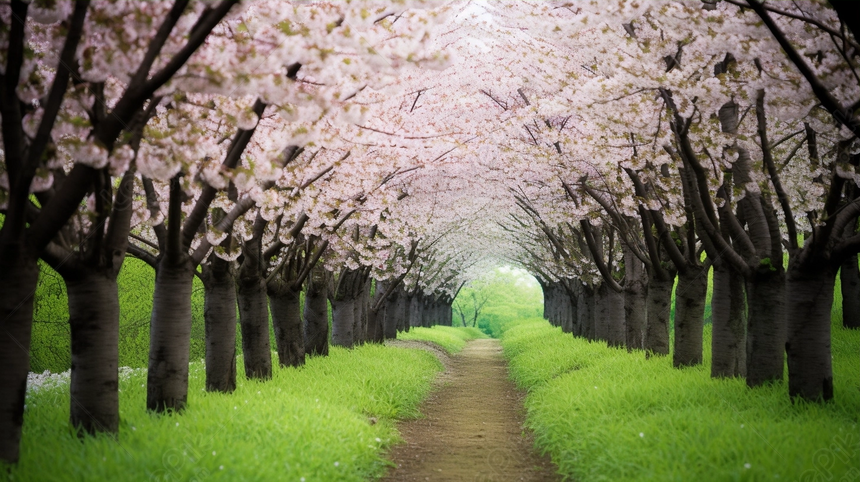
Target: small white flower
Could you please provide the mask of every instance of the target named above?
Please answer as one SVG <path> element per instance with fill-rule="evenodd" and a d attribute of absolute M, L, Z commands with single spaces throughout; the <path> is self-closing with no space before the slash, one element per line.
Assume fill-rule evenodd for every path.
<path fill-rule="evenodd" d="M 300 480 L 300 482 L 305 482 L 305 477 L 301 477 Z"/>
<path fill-rule="evenodd" d="M 179 422 L 175 422 L 177 423 L 174 425 L 178 427 L 179 426 Z"/>
<path fill-rule="evenodd" d="M 335 464 L 334 465 L 335 467 L 339 466 L 339 462 L 337 461 L 333 463 Z"/>
<path fill-rule="evenodd" d="M 375 440 L 377 441 L 375 442 L 381 442 L 381 440 L 378 436 Z"/>
<path fill-rule="evenodd" d="M 751 464 L 749 463 L 745 463 L 744 466 L 745 469 L 749 469 L 751 468 Z"/>
<path fill-rule="evenodd" d="M 644 433 L 642 432 L 639 433 L 640 438 L 644 438 Z"/>
<path fill-rule="evenodd" d="M 136 431 L 136 427 L 134 426 L 131 427 L 133 431 Z"/>
<path fill-rule="evenodd" d="M 212 454 L 214 457 L 216 455 L 216 451 L 213 451 Z"/>
<path fill-rule="evenodd" d="M 740 428 L 744 428 L 745 426 L 746 425 L 742 424 L 741 423 Z"/>
<path fill-rule="evenodd" d="M 224 468 L 223 464 L 222 466 L 221 464 L 219 467 L 219 470 L 223 470 Z"/>

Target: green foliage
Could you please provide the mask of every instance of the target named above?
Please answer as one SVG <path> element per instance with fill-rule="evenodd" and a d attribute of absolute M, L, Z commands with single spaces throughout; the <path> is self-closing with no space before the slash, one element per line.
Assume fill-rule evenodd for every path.
<path fill-rule="evenodd" d="M 575 480 L 857 480 L 860 476 L 857 461 L 860 457 L 860 393 L 856 384 L 860 374 L 855 348 L 860 344 L 860 331 L 843 329 L 834 321 L 833 333 L 834 401 L 826 404 L 791 403 L 785 382 L 750 390 L 741 379 L 711 380 L 709 364 L 681 370 L 673 369 L 668 357 L 645 359 L 645 355 L 573 338 L 541 320 L 527 320 L 506 324 L 502 342 L 514 381 L 529 392 L 526 400 L 527 424 L 535 431 L 537 445 L 552 456 L 563 474 Z M 709 361 L 710 327 L 705 328 L 705 359 Z"/>
<path fill-rule="evenodd" d="M 380 454 L 399 440 L 394 425 L 396 419 L 418 417 L 417 405 L 428 394 L 433 377 L 442 367 L 438 360 L 429 352 L 368 344 L 351 350 L 332 347 L 330 357 L 312 357 L 303 368 L 275 368 L 273 379 L 265 383 L 244 380 L 240 359 L 238 387 L 232 395 L 204 392 L 204 364 L 193 361 L 190 371 L 189 405 L 182 414 L 153 415 L 144 409 L 146 369 L 123 371 L 120 384 L 121 422 L 118 438 L 99 436 L 79 440 L 68 426 L 69 396 L 67 386 L 49 388 L 27 396 L 20 465 L 10 468 L 10 480 L 52 481 L 57 480 L 340 480 L 360 481 L 380 474 L 388 464 Z"/>
<path fill-rule="evenodd" d="M 419 327 L 411 328 L 409 332 L 399 332 L 397 338 L 403 340 L 412 340 L 429 341 L 435 343 L 451 354 L 457 353 L 463 349 L 467 341 L 480 338 L 487 338 L 487 335 L 477 328 L 471 327 L 459 327 L 437 326 L 439 325 L 429 328 Z"/>
<path fill-rule="evenodd" d="M 36 372 L 43 372 L 47 370 L 54 372 L 62 372 L 70 368 L 70 329 L 68 321 L 68 303 L 65 286 L 62 278 L 44 263 L 40 261 L 40 274 L 34 298 L 33 328 L 31 339 L 30 370 Z"/>
<path fill-rule="evenodd" d="M 480 306 L 477 318 L 477 327 L 492 337 L 498 337 L 504 324 L 519 319 L 541 316 L 543 308 L 543 297 L 541 289 L 536 280 L 524 270 L 507 267 L 498 268 L 463 287 L 454 302 L 454 326 L 463 326 L 464 318 L 467 326 L 472 326 L 476 306 Z"/>

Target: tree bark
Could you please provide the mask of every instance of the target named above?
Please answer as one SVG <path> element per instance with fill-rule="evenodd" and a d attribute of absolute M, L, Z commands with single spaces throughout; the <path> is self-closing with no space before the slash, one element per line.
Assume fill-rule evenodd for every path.
<path fill-rule="evenodd" d="M 804 270 L 789 268 L 786 282 L 787 294 L 787 312 L 788 330 L 786 348 L 788 359 L 789 383 L 789 396 L 814 401 L 829 400 L 833 398 L 833 383 L 831 349 L 831 312 L 835 279 L 835 272 L 825 263 L 819 263 L 814 267 Z"/>
<path fill-rule="evenodd" d="M 280 367 L 295 367 L 305 365 L 305 345 L 301 315 L 300 292 L 296 292 L 284 283 L 275 283 L 269 286 L 268 293 L 272 316 L 276 344 Z"/>
<path fill-rule="evenodd" d="M 647 323 L 644 344 L 644 348 L 649 355 L 669 355 L 669 325 L 671 298 L 674 280 L 663 280 L 652 275 L 649 280 L 647 295 Z"/>
<path fill-rule="evenodd" d="M 354 344 L 363 344 L 367 341 L 370 334 L 368 324 L 369 320 L 368 315 L 370 299 L 371 280 L 368 278 L 362 283 L 356 298 L 356 306 L 355 304 L 356 313 L 354 337 Z"/>
<path fill-rule="evenodd" d="M 177 262 L 171 264 L 169 256 L 163 256 L 159 262 L 157 270 L 150 327 L 150 344 L 147 383 L 147 409 L 158 412 L 182 410 L 186 406 L 188 389 L 188 370 L 192 316 L 191 311 L 191 300 L 193 276 L 194 271 L 190 258 L 186 255 L 180 254 Z"/>
<path fill-rule="evenodd" d="M 404 291 L 400 296 L 397 313 L 397 325 L 398 331 L 403 331 L 408 332 L 410 328 L 410 324 L 409 320 L 410 314 L 412 296 L 408 294 Z"/>
<path fill-rule="evenodd" d="M 595 311 L 594 313 L 595 339 L 606 341 L 609 346 L 623 346 L 625 337 L 624 316 L 624 304 L 623 293 L 617 292 L 605 283 L 602 283 L 597 289 L 595 295 Z"/>
<path fill-rule="evenodd" d="M 746 376 L 746 302 L 743 277 L 724 261 L 713 266 L 712 323 L 712 362 L 711 377 L 716 378 Z"/>
<path fill-rule="evenodd" d="M 329 334 L 327 288 L 324 276 L 325 272 L 323 266 L 319 265 L 314 267 L 309 277 L 305 293 L 305 303 L 303 312 L 305 331 L 305 354 L 310 355 L 328 356 L 329 352 Z"/>
<path fill-rule="evenodd" d="M 0 348 L 0 412 L 0 460 L 11 462 L 18 462 L 29 361 L 33 311 L 33 295 L 36 289 L 39 272 L 36 257 L 19 243 L 4 243 L 0 248 L 0 291 Z"/>
<path fill-rule="evenodd" d="M 579 336 L 593 340 L 594 338 L 595 316 L 595 293 L 593 288 L 589 286 L 582 286 L 582 294 L 579 298 L 577 317 L 577 321 L 580 331 Z"/>
<path fill-rule="evenodd" d="M 244 262 L 237 281 L 237 292 L 244 364 L 246 378 L 265 380 L 270 379 L 272 375 L 271 346 L 269 328 L 269 316 L 265 280 L 253 270 L 246 271 Z"/>
<path fill-rule="evenodd" d="M 351 348 L 354 342 L 353 335 L 353 331 L 355 324 L 355 300 L 350 298 L 344 298 L 339 300 L 331 300 L 332 314 L 332 345 Z"/>
<path fill-rule="evenodd" d="M 562 286 L 557 294 L 563 299 L 563 307 L 561 323 L 562 331 L 566 333 L 573 333 L 577 315 L 577 299 L 575 295 L 570 293 L 567 289 Z"/>
<path fill-rule="evenodd" d="M 420 309 L 422 295 L 416 294 L 410 298 L 408 316 L 408 320 L 407 326 L 412 327 L 421 327 L 421 307 Z"/>
<path fill-rule="evenodd" d="M 777 381 L 783 378 L 785 358 L 786 323 L 785 312 L 786 293 L 785 273 L 780 266 L 773 271 L 764 267 L 759 269 L 747 283 L 747 296 L 749 308 L 747 335 L 747 386 L 754 387 L 773 381 Z"/>
<path fill-rule="evenodd" d="M 394 290 L 385 302 L 385 306 L 382 311 L 383 327 L 384 339 L 395 339 L 397 335 L 398 318 L 397 314 L 399 313 L 398 307 L 400 303 L 400 299 L 401 295 L 400 290 Z"/>
<path fill-rule="evenodd" d="M 842 303 L 843 327 L 848 328 L 860 328 L 860 269 L 858 269 L 858 256 L 855 254 L 844 261 L 841 266 L 840 272 Z"/>
<path fill-rule="evenodd" d="M 87 433 L 105 432 L 114 433 L 118 432 L 119 416 L 118 379 L 119 337 L 119 303 L 116 277 L 106 272 L 90 271 L 66 279 L 71 337 L 70 423 Z"/>
<path fill-rule="evenodd" d="M 626 331 L 625 339 L 628 350 L 643 349 L 644 345 L 644 333 L 647 322 L 647 295 L 648 283 L 644 265 L 630 249 L 626 249 L 624 255 L 625 261 L 624 300 L 625 322 Z"/>
<path fill-rule="evenodd" d="M 376 343 L 381 343 L 385 340 L 384 323 L 386 303 L 382 298 L 387 290 L 388 286 L 388 282 L 378 281 L 375 284 L 375 290 L 373 295 L 368 301 L 368 305 L 367 316 L 368 324 L 367 328 L 368 332 L 368 341 Z M 378 306 L 378 309 L 373 309 Z"/>
<path fill-rule="evenodd" d="M 206 391 L 230 393 L 236 389 L 236 342 L 237 306 L 235 280 L 229 262 L 213 256 L 211 260 L 201 266 L 204 289 L 205 358 Z"/>
<path fill-rule="evenodd" d="M 703 333 L 705 301 L 707 288 L 707 279 L 706 270 L 702 269 L 696 270 L 691 269 L 685 272 L 679 273 L 678 282 L 675 293 L 674 343 L 673 364 L 676 368 L 701 364 L 703 360 Z"/>

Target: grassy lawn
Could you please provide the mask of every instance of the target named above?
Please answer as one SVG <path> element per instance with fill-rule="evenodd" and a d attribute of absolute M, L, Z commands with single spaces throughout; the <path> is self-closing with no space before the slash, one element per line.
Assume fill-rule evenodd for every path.
<path fill-rule="evenodd" d="M 401 340 L 412 340 L 429 341 L 438 344 L 450 354 L 455 354 L 462 350 L 467 341 L 480 338 L 489 338 L 480 329 L 472 327 L 465 328 L 461 327 L 435 326 L 431 328 L 417 327 L 411 328 L 409 332 L 399 332 L 397 338 Z"/>
<path fill-rule="evenodd" d="M 312 357 L 304 368 L 275 369 L 272 381 L 262 383 L 245 380 L 240 359 L 238 389 L 231 395 L 204 392 L 204 368 L 201 362 L 192 363 L 188 407 L 182 414 L 155 415 L 145 412 L 145 369 L 124 369 L 121 375 L 121 428 L 117 438 L 102 436 L 79 439 L 68 427 L 68 384 L 51 378 L 27 395 L 20 465 L 11 468 L 10 480 L 54 481 L 187 480 L 366 480 L 382 473 L 387 463 L 381 454 L 398 439 L 394 421 L 418 416 L 417 406 L 431 388 L 431 381 L 442 366 L 435 357 L 426 351 L 369 345 L 349 350 L 333 347 L 329 357 Z"/>
<path fill-rule="evenodd" d="M 502 342 L 514 381 L 529 392 L 526 402 L 528 425 L 534 430 L 539 448 L 549 453 L 564 475 L 579 481 L 628 480 L 680 481 L 783 480 L 860 481 L 860 365 L 857 361 L 860 331 L 842 329 L 840 320 L 835 320 L 833 330 L 834 401 L 825 405 L 790 402 L 785 382 L 750 390 L 742 379 L 711 380 L 709 364 L 681 370 L 671 368 L 671 357 L 645 359 L 644 355 L 574 338 L 542 320 L 529 320 L 507 325 Z M 705 360 L 710 360 L 710 325 L 705 326 Z"/>

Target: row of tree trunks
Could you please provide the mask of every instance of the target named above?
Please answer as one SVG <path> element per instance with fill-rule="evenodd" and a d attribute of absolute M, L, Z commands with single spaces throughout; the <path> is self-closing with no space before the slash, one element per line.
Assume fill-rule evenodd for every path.
<path fill-rule="evenodd" d="M 545 309 L 544 316 L 552 325 L 561 327 L 566 333 L 565 324 L 570 320 L 571 332 L 575 336 L 604 341 L 610 346 L 625 347 L 631 350 L 645 348 L 650 355 L 667 355 L 669 351 L 669 325 L 674 281 L 657 278 L 646 279 L 644 268 L 637 273 L 634 266 L 631 279 L 636 280 L 619 292 L 602 283 L 595 288 L 575 280 L 570 280 L 576 295 L 571 295 L 561 288 L 561 283 L 542 281 L 542 286 L 545 291 Z M 678 288 L 675 292 L 676 297 L 674 366 L 679 367 L 700 364 L 702 360 L 702 338 L 707 280 L 706 271 L 702 270 L 689 270 L 679 277 Z"/>

